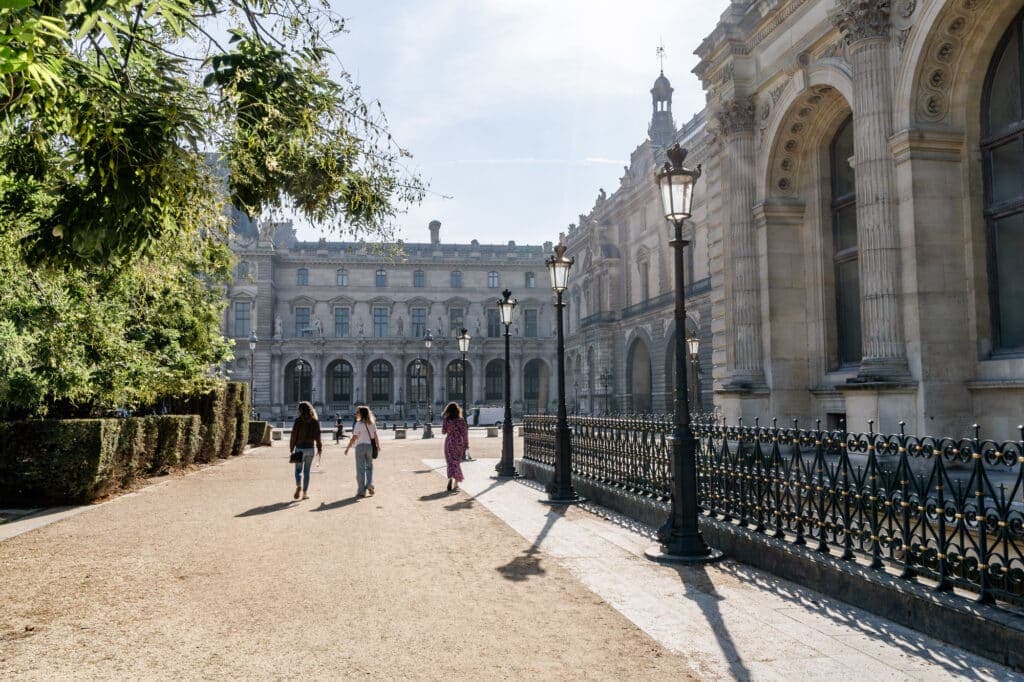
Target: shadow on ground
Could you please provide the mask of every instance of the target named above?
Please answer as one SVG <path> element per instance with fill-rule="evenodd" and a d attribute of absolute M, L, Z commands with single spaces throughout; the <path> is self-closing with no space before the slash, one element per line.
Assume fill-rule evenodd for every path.
<path fill-rule="evenodd" d="M 357 503 L 360 498 L 354 495 L 353 497 L 341 499 L 330 503 L 322 503 L 318 506 L 310 510 L 312 512 L 320 512 L 333 510 L 345 507 Z"/>
<path fill-rule="evenodd" d="M 252 508 L 236 515 L 236 518 L 254 516 L 272 513 L 286 509 L 296 504 L 297 502 L 293 500 L 292 501 L 282 502 Z"/>
<path fill-rule="evenodd" d="M 519 582 L 544 575 L 546 571 L 541 565 L 540 547 L 544 539 L 558 520 L 564 518 L 567 508 L 566 506 L 553 506 L 546 515 L 545 524 L 529 548 L 506 564 L 495 569 L 504 578 L 511 581 Z"/>

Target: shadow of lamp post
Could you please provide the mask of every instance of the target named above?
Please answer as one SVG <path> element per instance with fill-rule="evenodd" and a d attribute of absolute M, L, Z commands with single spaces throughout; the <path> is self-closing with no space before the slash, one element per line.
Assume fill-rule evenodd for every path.
<path fill-rule="evenodd" d="M 682 166 L 688 152 L 677 144 L 667 151 L 668 160 L 654 178 L 661 194 L 665 217 L 674 227 L 672 242 L 675 267 L 675 307 L 674 316 L 676 329 L 674 354 L 675 388 L 671 464 L 672 480 L 670 517 L 658 530 L 659 545 L 652 546 L 644 553 L 651 560 L 692 563 L 707 562 L 720 558 L 722 553 L 709 547 L 705 542 L 699 529 L 698 514 L 696 452 L 696 442 L 690 423 L 687 384 L 687 346 L 685 332 L 685 296 L 684 247 L 689 244 L 682 237 L 682 226 L 691 213 L 694 186 L 701 173 L 701 168 L 689 169 Z"/>
<path fill-rule="evenodd" d="M 517 475 L 514 464 L 513 443 L 513 431 L 511 407 L 510 370 L 510 327 L 513 321 L 514 310 L 518 300 L 511 298 L 511 291 L 507 289 L 502 292 L 503 298 L 498 300 L 497 304 L 501 315 L 501 321 L 504 326 L 505 356 L 503 389 L 504 395 L 504 414 L 502 452 L 500 461 L 496 468 L 498 477 L 503 478 L 511 478 Z"/>
<path fill-rule="evenodd" d="M 554 478 L 547 488 L 549 496 L 547 502 L 557 504 L 567 504 L 576 502 L 580 499 L 572 485 L 571 448 L 565 401 L 565 356 L 563 318 L 564 304 L 562 298 L 567 285 L 568 274 L 574 262 L 574 258 L 565 258 L 566 247 L 559 243 L 555 248 L 555 253 L 545 261 L 550 273 L 552 288 L 556 295 L 557 337 L 557 388 L 558 392 L 555 443 L 555 463 Z"/>

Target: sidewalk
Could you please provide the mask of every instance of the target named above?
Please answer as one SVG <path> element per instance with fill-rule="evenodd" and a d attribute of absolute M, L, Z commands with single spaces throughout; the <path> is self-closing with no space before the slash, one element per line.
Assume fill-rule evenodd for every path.
<path fill-rule="evenodd" d="M 650 531 L 618 517 L 603 518 L 584 508 L 553 508 L 537 503 L 543 494 L 532 482 L 490 479 L 501 440 L 475 437 L 463 493 L 445 493 L 440 440 L 386 440 L 376 471 L 377 495 L 355 499 L 353 462 L 330 444 L 305 501 L 296 502 L 287 451 L 280 443 L 181 478 L 174 478 L 0 543 L 0 679 L 239 679 L 344 679 L 375 677 L 387 679 L 720 679 L 724 678 L 891 679 L 1012 679 L 1010 671 L 765 574 L 728 561 L 701 568 L 673 569 L 641 559 Z"/>

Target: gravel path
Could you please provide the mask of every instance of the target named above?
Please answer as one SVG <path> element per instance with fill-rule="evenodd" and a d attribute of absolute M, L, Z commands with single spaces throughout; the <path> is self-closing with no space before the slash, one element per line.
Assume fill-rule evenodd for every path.
<path fill-rule="evenodd" d="M 420 462 L 425 457 L 439 457 L 442 440 L 386 441 L 376 469 L 377 496 L 355 499 L 354 466 L 338 446 L 328 446 L 306 502 L 294 502 L 291 469 L 281 444 L 149 488 L 0 544 L 0 679 L 109 678 L 296 678 L 515 679 L 525 678 L 622 679 L 685 678 L 682 658 L 672 655 L 547 557 L 522 565 L 529 543 L 465 494 L 447 495 L 443 479 Z M 473 436 L 474 455 L 495 457 L 501 441 Z"/>

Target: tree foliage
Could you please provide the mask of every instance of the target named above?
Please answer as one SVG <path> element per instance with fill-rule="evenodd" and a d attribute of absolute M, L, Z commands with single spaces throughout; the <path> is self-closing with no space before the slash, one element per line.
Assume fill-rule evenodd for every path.
<path fill-rule="evenodd" d="M 219 335 L 223 285 L 231 268 L 222 203 L 225 198 L 253 218 L 293 208 L 313 223 L 355 237 L 369 234 L 387 240 L 391 221 L 407 202 L 420 200 L 425 186 L 402 165 L 407 153 L 392 141 L 379 108 L 366 101 L 332 54 L 328 43 L 345 28 L 323 0 L 0 0 L 0 281 L 0 411 L 8 415 L 102 411 L 118 405 L 144 405 L 160 397 L 205 388 L 212 367 L 231 357 L 227 342 Z"/>

